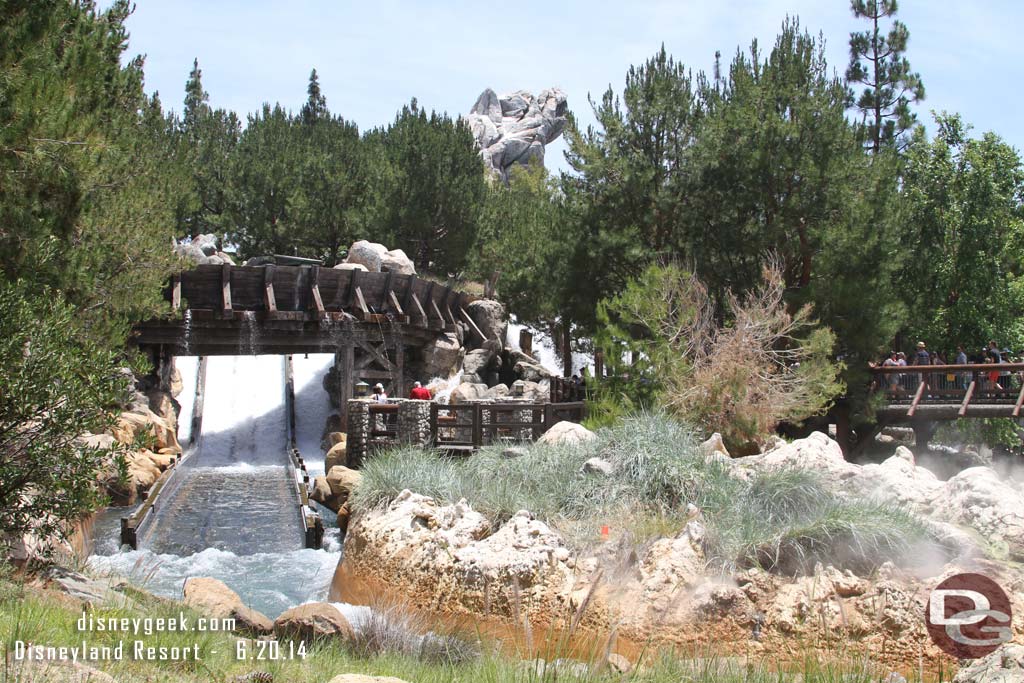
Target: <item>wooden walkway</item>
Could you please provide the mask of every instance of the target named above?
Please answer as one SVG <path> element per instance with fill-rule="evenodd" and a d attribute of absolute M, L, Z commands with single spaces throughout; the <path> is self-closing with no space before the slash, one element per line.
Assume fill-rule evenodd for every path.
<path fill-rule="evenodd" d="M 873 368 L 874 390 L 884 398 L 878 410 L 879 418 L 889 423 L 918 420 L 940 421 L 964 418 L 1021 417 L 1024 395 L 1024 363 L 1012 364 L 997 364 L 943 365 Z"/>

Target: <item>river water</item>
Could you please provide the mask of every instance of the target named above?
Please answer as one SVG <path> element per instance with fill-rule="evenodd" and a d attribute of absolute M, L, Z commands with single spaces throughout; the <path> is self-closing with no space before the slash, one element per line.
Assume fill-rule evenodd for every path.
<path fill-rule="evenodd" d="M 323 550 L 304 549 L 301 524 L 287 466 L 282 356 L 240 356 L 208 358 L 201 436 L 192 446 L 188 446 L 197 364 L 194 358 L 176 359 L 183 378 L 179 438 L 183 447 L 191 449 L 172 488 L 163 493 L 157 518 L 137 551 L 119 548 L 119 519 L 131 510 L 114 507 L 99 515 L 94 532 L 94 553 L 88 561 L 93 570 L 126 576 L 156 595 L 180 599 L 183 582 L 188 577 L 212 577 L 221 580 L 253 608 L 273 618 L 290 607 L 307 602 L 325 600 L 342 551 L 332 512 L 322 509 L 326 530 Z M 293 358 L 296 398 L 296 441 L 313 475 L 323 471 L 320 435 L 330 408 L 321 381 L 334 357 L 328 353 Z M 337 605 L 356 625 L 366 612 L 365 608 Z"/>

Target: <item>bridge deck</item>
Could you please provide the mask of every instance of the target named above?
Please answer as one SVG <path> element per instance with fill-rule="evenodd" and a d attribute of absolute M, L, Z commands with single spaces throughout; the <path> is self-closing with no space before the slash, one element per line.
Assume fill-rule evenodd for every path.
<path fill-rule="evenodd" d="M 874 390 L 884 395 L 884 402 L 878 409 L 878 416 L 888 422 L 919 420 L 951 420 L 963 418 L 1021 417 L 1024 401 L 1024 364 L 996 364 L 942 365 L 873 368 Z"/>

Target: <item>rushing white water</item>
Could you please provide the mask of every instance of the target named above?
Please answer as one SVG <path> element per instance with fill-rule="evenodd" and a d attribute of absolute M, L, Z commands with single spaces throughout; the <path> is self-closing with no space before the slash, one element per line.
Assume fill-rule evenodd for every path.
<path fill-rule="evenodd" d="M 532 354 L 542 366 L 557 376 L 562 376 L 563 368 L 561 360 L 556 351 L 556 347 L 550 335 L 530 327 L 517 323 L 513 318 L 509 323 L 506 338 L 506 345 L 516 350 L 521 350 L 519 342 L 520 331 L 526 329 L 533 334 Z M 594 368 L 593 355 L 588 353 L 573 352 L 573 372 L 578 373 L 585 367 L 592 376 Z"/>
<path fill-rule="evenodd" d="M 293 356 L 293 372 L 295 395 L 296 423 L 296 445 L 305 460 L 307 469 L 312 476 L 323 473 L 323 454 L 320 443 L 326 420 L 331 411 L 328 394 L 323 388 L 322 381 L 334 361 L 334 354 L 311 354 L 307 356 L 299 355 Z"/>
<path fill-rule="evenodd" d="M 118 550 L 118 518 L 129 510 L 109 510 L 96 524 L 94 551 L 88 562 L 95 571 L 125 575 L 155 594 L 179 599 L 185 578 L 202 576 L 218 578 L 240 595 L 245 603 L 273 618 L 291 606 L 325 599 L 341 553 L 337 528 L 328 528 L 323 550 L 302 549 L 300 540 L 276 518 L 289 522 L 300 519 L 293 500 L 273 497 L 275 482 L 285 472 L 286 444 L 283 366 L 281 356 L 209 357 L 207 367 L 202 435 L 176 479 L 176 484 L 161 495 L 162 509 L 142 550 Z M 319 382 L 329 365 L 329 356 L 296 363 L 298 434 L 306 444 L 315 437 L 318 454 L 319 437 L 329 406 Z M 178 400 L 189 405 L 189 423 L 196 364 L 180 363 L 185 388 Z M 358 619 L 359 609 L 342 605 L 342 610 Z M 187 548 L 189 552 L 167 552 L 167 548 Z M 310 454 L 310 463 L 323 460 Z"/>

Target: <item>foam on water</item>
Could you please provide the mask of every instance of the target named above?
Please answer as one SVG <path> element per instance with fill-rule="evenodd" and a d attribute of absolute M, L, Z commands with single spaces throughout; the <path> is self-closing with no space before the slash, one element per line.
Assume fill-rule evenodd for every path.
<path fill-rule="evenodd" d="M 168 554 L 155 554 L 147 550 L 120 552 L 110 555 L 92 555 L 88 561 L 90 568 L 98 572 L 125 576 L 156 595 L 172 598 L 181 598 L 184 581 L 189 577 L 212 577 L 220 580 L 237 593 L 247 605 L 273 618 L 290 607 L 308 602 L 326 600 L 331 580 L 340 558 L 340 552 L 304 549 L 283 553 L 264 553 L 245 555 L 209 548 L 198 553 L 184 557 Z"/>

